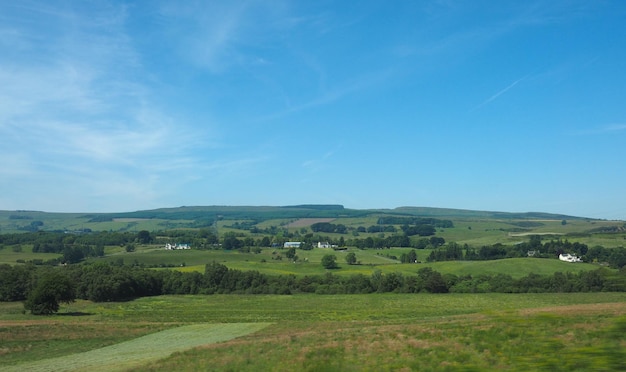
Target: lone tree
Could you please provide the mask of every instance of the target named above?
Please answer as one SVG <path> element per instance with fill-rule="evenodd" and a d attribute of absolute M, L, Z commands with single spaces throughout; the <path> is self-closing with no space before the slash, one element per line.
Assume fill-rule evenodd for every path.
<path fill-rule="evenodd" d="M 50 315 L 59 311 L 60 303 L 72 303 L 76 298 L 74 286 L 69 277 L 55 270 L 47 273 L 40 277 L 34 289 L 29 294 L 24 303 L 25 310 L 29 310 L 33 315 Z"/>
<path fill-rule="evenodd" d="M 338 268 L 337 264 L 336 263 L 336 257 L 337 256 L 333 255 L 328 254 L 330 255 L 325 255 L 323 256 L 321 261 L 322 265 L 325 269 L 334 269 Z"/>
<path fill-rule="evenodd" d="M 347 254 L 345 258 L 346 262 L 350 265 L 352 265 L 356 264 L 357 260 L 355 253 L 351 252 Z"/>

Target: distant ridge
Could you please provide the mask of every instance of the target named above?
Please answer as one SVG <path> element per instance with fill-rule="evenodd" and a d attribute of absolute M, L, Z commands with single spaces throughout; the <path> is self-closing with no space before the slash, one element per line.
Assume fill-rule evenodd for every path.
<path fill-rule="evenodd" d="M 593 220 L 593 218 L 538 212 L 518 212 L 482 211 L 445 208 L 404 206 L 391 209 L 351 209 L 339 204 L 302 204 L 300 205 L 276 206 L 186 206 L 162 208 L 129 212 L 101 213 L 53 213 L 38 211 L 0 211 L 0 218 L 18 218 L 16 217 L 39 219 L 48 217 L 78 215 L 85 217 L 101 220 L 116 218 L 132 218 L 178 220 L 185 219 L 210 219 L 214 218 L 227 219 L 257 219 L 280 218 L 331 217 L 352 217 L 376 214 L 385 214 L 432 217 L 479 218 L 510 219 L 549 219 L 553 220 L 562 219 L 582 219 Z"/>
<path fill-rule="evenodd" d="M 527 220 L 530 224 L 537 220 L 576 220 L 599 221 L 602 220 L 558 214 L 535 212 L 516 213 L 492 211 L 477 211 L 460 209 L 406 206 L 390 209 L 350 209 L 338 204 L 302 204 L 283 206 L 186 206 L 162 208 L 129 212 L 109 213 L 56 213 L 36 211 L 0 211 L 0 233 L 30 231 L 92 231 L 111 230 L 120 231 L 134 231 L 138 229 L 157 230 L 197 228 L 216 228 L 218 221 L 247 221 L 254 224 L 270 220 L 283 220 L 276 223 L 305 218 L 322 219 L 361 218 L 378 218 L 386 216 L 451 219 L 500 220 L 507 223 L 512 221 Z"/>
<path fill-rule="evenodd" d="M 335 204 L 327 205 L 308 204 L 304 204 L 302 205 L 285 206 L 281 208 L 291 208 L 304 209 L 325 210 L 343 210 L 345 206 L 341 205 L 333 205 Z"/>
<path fill-rule="evenodd" d="M 548 219 L 552 220 L 565 219 L 593 219 L 590 218 L 560 214 L 555 214 L 539 212 L 510 212 L 488 211 L 482 211 L 444 208 L 422 207 L 406 207 L 400 207 L 390 210 L 391 211 L 406 214 L 422 216 L 456 217 L 477 218 L 513 219 Z"/>

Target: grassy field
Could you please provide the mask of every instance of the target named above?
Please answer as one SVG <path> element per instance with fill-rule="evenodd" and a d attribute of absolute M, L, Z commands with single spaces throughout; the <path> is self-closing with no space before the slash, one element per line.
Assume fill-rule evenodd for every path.
<path fill-rule="evenodd" d="M 343 251 L 315 248 L 309 251 L 297 250 L 298 261 L 294 263 L 285 257 L 286 249 L 263 248 L 260 253 L 243 253 L 239 251 L 211 250 L 166 250 L 160 245 L 138 245 L 135 252 L 126 252 L 123 247 L 115 246 L 105 248 L 105 257 L 88 259 L 87 262 L 116 262 L 123 261 L 125 265 L 140 264 L 148 267 L 177 269 L 183 271 L 193 271 L 204 272 L 205 265 L 214 261 L 221 263 L 232 269 L 243 270 L 256 270 L 264 274 L 275 275 L 293 274 L 298 276 L 309 275 L 318 275 L 329 272 L 321 266 L 322 256 L 332 254 L 336 256 L 339 269 L 330 271 L 334 274 L 341 275 L 363 274 L 370 275 L 377 269 L 385 273 L 398 272 L 407 275 L 414 275 L 420 268 L 429 267 L 444 274 L 448 273 L 457 275 L 506 274 L 518 279 L 531 273 L 543 275 L 550 275 L 555 272 L 577 272 L 597 269 L 599 265 L 582 263 L 573 264 L 562 262 L 556 259 L 520 258 L 489 261 L 454 261 L 429 263 L 425 261 L 431 252 L 430 249 L 416 250 L 419 264 L 401 264 L 397 258 L 411 250 L 410 248 L 373 249 L 363 250 L 352 248 Z M 15 252 L 7 246 L 0 251 L 0 263 L 15 264 L 19 260 L 29 261 L 34 260 L 47 260 L 60 257 L 60 254 L 44 253 L 32 253 L 30 245 L 24 245 L 22 252 Z M 359 265 L 349 265 L 344 261 L 348 252 L 355 252 Z"/>
<path fill-rule="evenodd" d="M 420 268 L 429 267 L 444 274 L 448 273 L 457 275 L 506 274 L 519 278 L 532 273 L 549 276 L 555 272 L 575 272 L 598 269 L 598 265 L 581 263 L 573 264 L 560 261 L 556 259 L 521 258 L 488 261 L 455 261 L 427 263 L 426 259 L 430 253 L 430 249 L 416 250 L 420 264 L 401 264 L 399 260 L 391 258 L 409 252 L 410 248 L 403 248 L 358 250 L 354 248 L 343 251 L 316 248 L 310 251 L 296 250 L 299 260 L 294 263 L 284 257 L 286 249 L 262 249 L 260 253 L 244 253 L 237 251 L 211 250 L 210 251 L 190 250 L 169 251 L 156 246 L 139 246 L 137 251 L 129 253 L 118 247 L 105 257 L 88 260 L 94 262 L 114 262 L 121 259 L 127 264 L 137 263 L 152 266 L 174 267 L 178 270 L 204 272 L 204 266 L 213 261 L 221 263 L 232 269 L 243 270 L 254 270 L 271 275 L 280 275 L 291 274 L 299 276 L 324 274 L 329 271 L 321 266 L 322 256 L 329 254 L 335 255 L 340 269 L 330 271 L 338 275 L 346 275 L 359 274 L 370 275 L 377 269 L 385 273 L 396 272 L 414 276 Z M 361 265 L 348 265 L 345 261 L 345 255 L 353 251 Z M 278 255 L 284 258 L 277 261 Z"/>
<path fill-rule="evenodd" d="M 62 307 L 60 314 L 48 317 L 38 317 L 21 313 L 21 303 L 0 303 L 0 370 L 32 370 L 38 366 L 67 366 L 66 370 L 93 370 L 89 364 L 96 360 L 101 370 L 130 369 L 140 371 L 202 370 L 229 371 L 310 371 L 473 370 L 554 371 L 623 370 L 626 338 L 626 293 L 590 293 L 586 294 L 525 294 L 383 295 L 211 296 L 162 296 L 121 303 L 95 303 L 81 301 Z"/>

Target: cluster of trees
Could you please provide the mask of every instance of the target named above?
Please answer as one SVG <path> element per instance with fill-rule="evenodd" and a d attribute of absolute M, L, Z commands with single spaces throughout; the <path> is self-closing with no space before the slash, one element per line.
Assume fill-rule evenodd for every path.
<path fill-rule="evenodd" d="M 24 301 L 25 308 L 35 314 L 49 314 L 57 311 L 60 303 L 72 301 L 77 298 L 101 302 L 126 300 L 146 296 L 170 294 L 287 294 L 298 293 L 341 294 L 387 292 L 409 293 L 486 292 L 520 293 L 540 292 L 626 291 L 626 270 L 615 272 L 605 269 L 575 273 L 557 273 L 545 276 L 533 274 L 517 279 L 505 274 L 470 276 L 444 275 L 426 266 L 416 271 L 416 275 L 404 275 L 400 273 L 383 273 L 377 270 L 371 275 L 358 274 L 350 276 L 340 276 L 330 273 L 300 277 L 289 275 L 272 276 L 253 271 L 243 271 L 231 269 L 222 264 L 214 262 L 206 265 L 204 273 L 167 270 L 151 270 L 128 266 L 119 266 L 103 263 L 62 267 L 45 267 L 0 265 L 0 301 Z M 334 257 L 328 257 L 329 265 L 335 263 Z"/>
<path fill-rule="evenodd" d="M 429 225 L 433 226 L 437 228 L 451 228 L 455 226 L 451 220 L 445 220 L 433 218 L 415 217 L 408 217 L 388 216 L 380 217 L 377 222 L 380 225 L 388 224 L 401 225 Z"/>
<path fill-rule="evenodd" d="M 436 230 L 434 226 L 426 224 L 420 224 L 418 225 L 403 225 L 401 228 L 404 233 L 408 236 L 413 236 L 417 235 L 422 236 L 431 236 L 435 234 Z"/>
<path fill-rule="evenodd" d="M 7 234 L 0 234 L 0 245 L 7 245 L 30 244 L 33 246 L 33 252 L 52 253 L 61 253 L 67 245 L 103 245 L 118 245 L 122 246 L 137 239 L 137 233 L 127 232 L 101 232 L 85 234 L 73 234 L 61 232 L 55 232 L 40 231 L 36 232 Z"/>
<path fill-rule="evenodd" d="M 445 239 L 441 237 L 431 236 L 430 238 L 410 239 L 407 235 L 401 234 L 384 237 L 369 237 L 361 239 L 358 238 L 346 240 L 346 245 L 356 247 L 360 249 L 379 249 L 395 247 L 409 247 L 418 249 L 433 248 L 439 247 L 445 244 Z"/>
<path fill-rule="evenodd" d="M 319 232 L 328 233 L 336 233 L 343 234 L 347 233 L 347 227 L 342 224 L 334 224 L 326 222 L 318 222 L 320 223 L 315 223 L 310 226 L 311 230 L 315 233 Z"/>
<path fill-rule="evenodd" d="M 428 262 L 458 260 L 492 260 L 508 258 L 527 257 L 530 251 L 534 257 L 547 258 L 553 258 L 561 254 L 566 253 L 573 254 L 579 257 L 585 262 L 604 262 L 615 268 L 623 268 L 626 264 L 626 248 L 620 247 L 607 249 L 601 246 L 595 246 L 590 248 L 585 244 L 576 242 L 572 243 L 566 240 L 557 239 L 542 243 L 540 236 L 531 236 L 530 241 L 510 246 L 499 244 L 489 245 L 483 246 L 477 249 L 466 244 L 462 246 L 454 242 L 450 242 L 444 246 L 432 251 L 427 260 Z"/>
<path fill-rule="evenodd" d="M 372 225 L 366 228 L 362 226 L 359 226 L 356 230 L 356 232 L 361 233 L 394 233 L 398 231 L 394 225 Z"/>

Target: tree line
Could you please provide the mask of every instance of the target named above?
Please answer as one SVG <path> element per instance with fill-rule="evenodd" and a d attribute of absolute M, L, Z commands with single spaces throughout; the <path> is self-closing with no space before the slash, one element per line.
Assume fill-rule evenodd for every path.
<path fill-rule="evenodd" d="M 104 263 L 58 267 L 43 267 L 31 265 L 0 265 L 0 301 L 24 301 L 25 309 L 35 313 L 46 314 L 57 312 L 60 302 L 70 302 L 77 298 L 100 302 L 129 300 L 141 297 L 174 294 L 287 294 L 306 293 L 329 294 L 357 294 L 393 292 L 398 293 L 442 293 L 455 292 L 462 293 L 497 292 L 506 293 L 619 291 L 626 291 L 626 268 L 616 272 L 604 268 L 576 273 L 556 273 L 549 275 L 530 274 L 517 279 L 505 274 L 457 275 L 440 273 L 429 267 L 419 268 L 414 276 L 400 273 L 383 273 L 378 270 L 370 275 L 358 274 L 347 276 L 341 276 L 330 273 L 297 277 L 293 275 L 269 275 L 254 271 L 243 271 L 229 268 L 221 263 L 213 262 L 206 265 L 204 272 L 182 272 L 174 270 L 152 270 L 129 266 Z"/>

